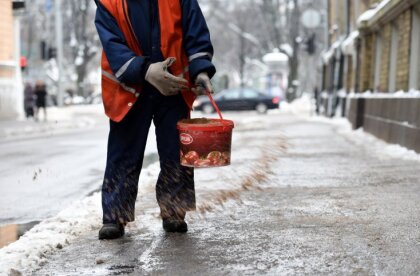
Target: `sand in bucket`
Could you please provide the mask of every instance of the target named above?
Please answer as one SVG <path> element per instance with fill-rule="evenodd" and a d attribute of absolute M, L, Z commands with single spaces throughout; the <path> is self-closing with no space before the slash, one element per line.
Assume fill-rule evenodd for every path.
<path fill-rule="evenodd" d="M 231 159 L 231 151 L 232 131 L 234 127 L 233 121 L 228 120 L 224 120 L 219 110 L 210 93 L 207 93 L 216 111 L 217 111 L 221 119 L 209 119 L 205 118 L 187 119 L 179 121 L 177 125 L 180 135 L 180 155 L 181 165 L 191 167 L 200 168 L 217 167 L 230 165 Z"/>
<path fill-rule="evenodd" d="M 200 168 L 207 167 L 213 167 L 226 166 L 230 164 L 231 156 L 231 152 L 232 130 L 234 126 L 233 122 L 228 120 L 212 119 L 201 118 L 199 119 L 189 119 L 183 120 L 178 123 L 178 129 L 180 133 L 180 152 L 181 164 L 184 166 Z"/>

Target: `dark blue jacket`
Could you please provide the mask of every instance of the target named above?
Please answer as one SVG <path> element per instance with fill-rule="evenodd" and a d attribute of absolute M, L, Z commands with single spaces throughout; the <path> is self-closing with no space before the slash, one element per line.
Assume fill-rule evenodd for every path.
<path fill-rule="evenodd" d="M 138 56 L 127 46 L 122 32 L 117 25 L 116 21 L 100 2 L 99 0 L 95 0 L 97 8 L 95 23 L 103 48 L 114 74 L 121 82 L 129 84 L 142 84 L 145 82 L 144 77 L 150 63 L 159 62 L 164 60 L 160 47 L 160 29 L 158 5 L 158 0 L 127 0 L 128 9 L 128 13 L 136 36 L 139 41 L 143 56 Z M 211 61 L 213 54 L 213 47 L 210 38 L 209 31 L 197 0 L 180 0 L 182 12 L 183 43 L 186 54 L 189 58 L 189 69 L 191 80 L 194 81 L 197 75 L 202 72 L 207 72 L 210 78 L 215 74 L 216 70 Z"/>

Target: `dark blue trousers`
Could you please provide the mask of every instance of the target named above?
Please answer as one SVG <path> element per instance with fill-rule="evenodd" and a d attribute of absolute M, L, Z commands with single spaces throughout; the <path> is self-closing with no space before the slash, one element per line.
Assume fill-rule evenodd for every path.
<path fill-rule="evenodd" d="M 184 217 L 186 211 L 195 209 L 194 172 L 192 168 L 184 167 L 180 165 L 179 135 L 176 125 L 179 120 L 189 117 L 189 110 L 181 95 L 165 97 L 153 88 L 144 88 L 136 103 L 122 121 L 118 123 L 110 121 L 110 130 L 108 144 L 107 162 L 102 190 L 103 223 L 126 223 L 134 220 L 135 203 L 138 191 L 139 176 L 141 171 L 146 143 L 149 130 L 152 120 L 155 125 L 157 144 L 161 170 L 156 185 L 156 197 L 161 210 L 162 218 L 175 216 Z"/>

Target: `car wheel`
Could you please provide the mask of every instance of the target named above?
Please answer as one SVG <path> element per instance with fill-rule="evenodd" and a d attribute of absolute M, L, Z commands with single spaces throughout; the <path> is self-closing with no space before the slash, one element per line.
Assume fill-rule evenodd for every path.
<path fill-rule="evenodd" d="M 207 104 L 203 106 L 203 112 L 206 114 L 210 114 L 214 112 L 214 109 L 212 105 L 208 104 Z"/>
<path fill-rule="evenodd" d="M 258 103 L 260 104 L 257 104 L 256 108 L 255 108 L 258 113 L 262 114 L 267 113 L 268 108 L 266 107 L 268 106 L 263 103 Z"/>

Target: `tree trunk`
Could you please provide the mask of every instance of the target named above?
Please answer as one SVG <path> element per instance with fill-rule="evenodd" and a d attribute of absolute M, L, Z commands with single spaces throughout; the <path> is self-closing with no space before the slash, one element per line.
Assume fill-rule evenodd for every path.
<path fill-rule="evenodd" d="M 240 84 L 241 88 L 244 88 L 245 84 L 245 58 L 246 54 L 245 50 L 246 46 L 246 42 L 245 38 L 241 35 L 239 36 L 240 42 L 239 60 L 240 62 L 239 66 L 240 80 Z"/>
<path fill-rule="evenodd" d="M 296 97 L 298 86 L 295 82 L 298 78 L 299 56 L 298 58 L 299 50 L 299 44 L 296 39 L 299 35 L 300 29 L 300 15 L 298 3 L 298 0 L 293 0 L 294 6 L 290 19 L 290 40 L 292 44 L 293 51 L 293 55 L 289 59 L 289 64 L 290 70 L 288 80 L 288 84 L 287 99 L 289 102 L 293 101 Z"/>

